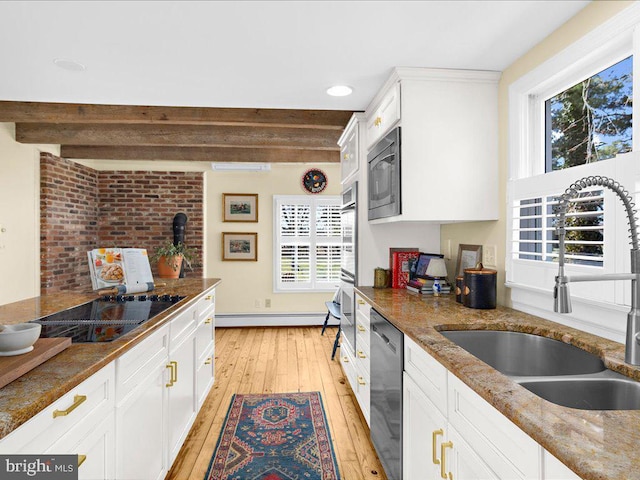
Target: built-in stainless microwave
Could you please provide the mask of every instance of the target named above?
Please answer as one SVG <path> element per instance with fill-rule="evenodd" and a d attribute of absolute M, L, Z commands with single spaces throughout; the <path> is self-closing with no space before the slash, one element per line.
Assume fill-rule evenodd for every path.
<path fill-rule="evenodd" d="M 396 127 L 379 141 L 372 149 L 367 156 L 368 164 L 368 220 L 393 216 L 401 214 L 401 180 L 400 173 L 401 169 L 400 148 L 400 127 Z"/>

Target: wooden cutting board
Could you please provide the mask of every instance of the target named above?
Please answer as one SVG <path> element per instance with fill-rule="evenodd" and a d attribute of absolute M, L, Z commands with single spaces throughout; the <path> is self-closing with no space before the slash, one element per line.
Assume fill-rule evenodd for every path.
<path fill-rule="evenodd" d="M 69 336 L 62 338 L 41 338 L 37 340 L 32 351 L 24 354 L 5 357 L 0 357 L 0 389 L 8 384 L 62 351 L 71 345 L 72 340 Z"/>

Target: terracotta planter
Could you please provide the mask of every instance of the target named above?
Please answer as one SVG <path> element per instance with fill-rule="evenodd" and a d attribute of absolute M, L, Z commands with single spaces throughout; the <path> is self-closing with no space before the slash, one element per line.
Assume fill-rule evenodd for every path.
<path fill-rule="evenodd" d="M 180 273 L 181 267 L 183 260 L 183 256 L 174 256 L 169 258 L 162 256 L 158 262 L 158 273 L 160 278 L 178 278 Z"/>

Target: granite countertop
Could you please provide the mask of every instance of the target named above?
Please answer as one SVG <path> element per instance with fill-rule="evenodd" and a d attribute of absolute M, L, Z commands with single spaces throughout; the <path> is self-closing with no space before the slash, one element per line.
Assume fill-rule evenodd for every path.
<path fill-rule="evenodd" d="M 440 335 L 438 330 L 485 329 L 518 331 L 554 338 L 599 355 L 609 369 L 640 380 L 640 368 L 624 364 L 624 345 L 566 326 L 515 310 L 500 306 L 493 310 L 470 309 L 456 303 L 453 295 L 437 297 L 420 295 L 401 289 L 376 289 L 369 287 L 355 288 L 376 310 L 417 343 L 455 375 L 551 453 L 584 479 L 640 479 L 640 410 L 624 411 L 592 411 L 567 408 L 549 402 L 535 395 Z"/>
<path fill-rule="evenodd" d="M 143 339 L 163 325 L 205 291 L 219 284 L 221 280 L 213 278 L 182 279 L 166 280 L 167 286 L 153 290 L 158 294 L 184 294 L 187 298 L 144 323 L 137 328 L 111 342 L 101 343 L 74 343 L 62 352 L 0 389 L 0 438 L 4 437 L 93 374 L 138 343 Z M 0 306 L 0 324 L 14 324 L 28 321 L 90 301 L 99 296 L 94 292 L 65 292 L 52 295 L 48 295 Z"/>

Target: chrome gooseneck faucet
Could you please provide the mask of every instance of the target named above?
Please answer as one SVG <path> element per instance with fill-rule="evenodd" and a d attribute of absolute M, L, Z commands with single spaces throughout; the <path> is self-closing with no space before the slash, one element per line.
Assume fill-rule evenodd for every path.
<path fill-rule="evenodd" d="M 559 199 L 559 205 L 556 214 L 557 222 L 556 229 L 559 241 L 559 263 L 558 274 L 555 279 L 554 300 L 554 311 L 560 313 L 571 313 L 571 304 L 568 283 L 573 282 L 615 280 L 631 280 L 631 309 L 627 316 L 625 362 L 634 365 L 640 365 L 640 315 L 638 309 L 638 303 L 640 298 L 640 249 L 639 249 L 634 204 L 630 195 L 618 182 L 610 178 L 602 176 L 589 176 L 581 179 L 572 184 Z M 566 276 L 564 271 L 565 241 L 566 232 L 565 227 L 566 214 L 569 203 L 578 197 L 578 193 L 583 189 L 592 186 L 599 186 L 606 187 L 618 195 L 626 210 L 628 220 L 631 243 L 631 274 L 611 274 Z"/>

